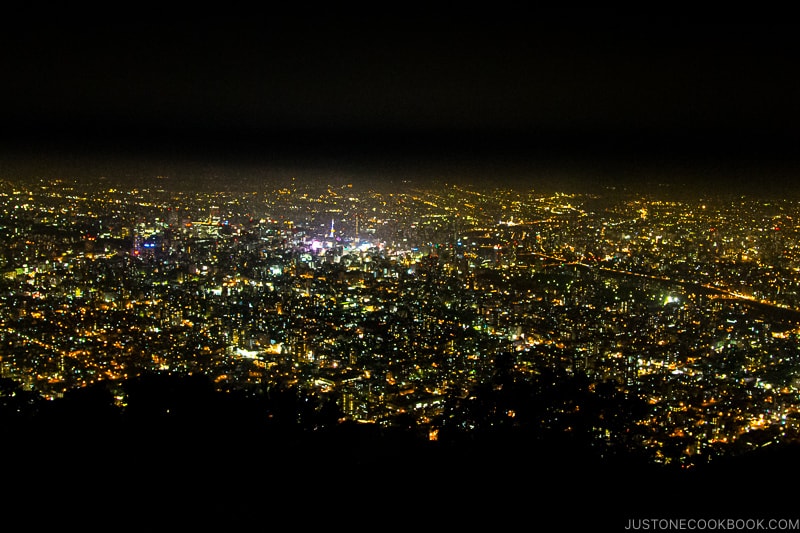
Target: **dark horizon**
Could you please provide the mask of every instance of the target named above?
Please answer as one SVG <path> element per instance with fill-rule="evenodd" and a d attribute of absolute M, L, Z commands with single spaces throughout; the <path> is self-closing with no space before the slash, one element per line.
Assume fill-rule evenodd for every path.
<path fill-rule="evenodd" d="M 643 11 L 618 13 L 597 9 L 498 9 L 494 12 L 443 9 L 393 14 L 324 9 L 305 12 L 194 14 L 165 13 L 160 19 L 143 12 L 107 20 L 83 19 L 78 15 L 12 19 L 0 42 L 7 75 L 2 87 L 1 132 L 4 177 L 67 173 L 128 176 L 171 173 L 183 180 L 225 177 L 230 183 L 241 175 L 296 173 L 323 180 L 325 173 L 363 175 L 367 180 L 448 179 L 537 187 L 543 173 L 573 186 L 650 186 L 664 181 L 710 189 L 739 190 L 792 196 L 800 160 L 795 147 L 800 116 L 794 24 L 752 13 L 689 17 Z"/>

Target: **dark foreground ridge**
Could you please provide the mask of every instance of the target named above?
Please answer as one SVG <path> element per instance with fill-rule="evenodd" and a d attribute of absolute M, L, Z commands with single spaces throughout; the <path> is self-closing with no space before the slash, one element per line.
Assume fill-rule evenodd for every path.
<path fill-rule="evenodd" d="M 76 394 L 29 415 L 13 415 L 6 396 L 2 442 L 3 502 L 14 513 L 57 524 L 77 523 L 92 529 L 110 529 L 116 524 L 159 530 L 190 525 L 218 525 L 230 530 L 294 523 L 305 526 L 342 524 L 358 529 L 390 529 L 400 521 L 423 530 L 465 526 L 500 527 L 524 521 L 535 529 L 548 524 L 566 528 L 587 526 L 622 530 L 631 518 L 793 518 L 793 491 L 783 488 L 800 474 L 800 450 L 796 444 L 774 445 L 689 468 L 668 468 L 632 454 L 603 455 L 578 437 L 542 433 L 533 428 L 500 429 L 469 435 L 452 435 L 433 442 L 398 424 L 386 426 L 348 422 L 327 423 L 322 414 L 313 420 L 299 415 L 297 397 L 287 393 L 271 393 L 271 410 L 255 399 L 206 393 L 203 377 L 151 378 L 137 381 L 139 387 L 123 415 L 111 406 L 110 399 L 97 390 Z"/>

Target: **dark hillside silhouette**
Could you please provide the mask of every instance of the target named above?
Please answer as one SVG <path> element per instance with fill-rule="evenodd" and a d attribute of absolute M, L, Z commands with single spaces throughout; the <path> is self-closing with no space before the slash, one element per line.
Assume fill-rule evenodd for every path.
<path fill-rule="evenodd" d="M 777 446 L 684 470 L 648 463 L 645 458 L 596 441 L 589 429 L 603 423 L 610 431 L 624 432 L 615 415 L 637 408 L 635 402 L 599 385 L 592 394 L 582 378 L 548 375 L 527 383 L 509 381 L 500 366 L 494 382 L 477 388 L 467 399 L 454 400 L 448 407 L 438 442 L 427 441 L 398 423 L 385 426 L 341 421 L 334 405 L 315 405 L 298 389 L 232 393 L 216 391 L 204 375 L 148 374 L 121 384 L 128 402 L 122 407 L 102 384 L 69 393 L 55 401 L 38 400 L 8 380 L 2 381 L 3 468 L 12 500 L 32 505 L 22 494 L 41 494 L 41 487 L 57 483 L 62 487 L 56 506 L 67 508 L 88 497 L 99 513 L 108 513 L 119 497 L 145 514 L 153 499 L 162 498 L 190 514 L 204 509 L 210 520 L 258 520 L 266 505 L 286 510 L 316 497 L 326 512 L 356 504 L 378 515 L 384 506 L 416 502 L 416 495 L 436 491 L 441 501 L 461 500 L 473 502 L 451 519 L 453 525 L 491 517 L 523 517 L 533 509 L 546 514 L 565 502 L 584 510 L 580 518 L 587 526 L 609 521 L 622 527 L 627 517 L 729 515 L 746 509 L 773 517 L 790 512 L 789 495 L 779 481 L 792 479 L 800 469 L 800 452 L 795 445 Z M 508 411 L 518 413 L 509 424 Z M 468 426 L 476 428 L 469 432 L 456 429 Z"/>

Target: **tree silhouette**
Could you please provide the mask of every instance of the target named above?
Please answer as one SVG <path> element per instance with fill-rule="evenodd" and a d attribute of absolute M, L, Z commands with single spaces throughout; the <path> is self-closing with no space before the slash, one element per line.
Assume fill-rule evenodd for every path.
<path fill-rule="evenodd" d="M 8 378 L 0 378 L 0 417 L 6 420 L 21 419 L 27 419 L 34 416 L 41 410 L 43 403 L 42 397 L 36 392 L 24 390 L 20 383 Z"/>

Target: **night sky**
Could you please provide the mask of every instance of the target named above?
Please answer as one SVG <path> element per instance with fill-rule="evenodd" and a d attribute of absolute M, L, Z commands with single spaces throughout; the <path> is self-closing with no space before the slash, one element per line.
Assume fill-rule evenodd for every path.
<path fill-rule="evenodd" d="M 341 11 L 313 6 L 291 10 L 240 12 L 118 11 L 89 18 L 72 12 L 7 17 L 1 25 L 0 135 L 4 176 L 98 174 L 134 179 L 149 174 L 170 174 L 179 180 L 277 178 L 293 173 L 324 180 L 327 175 L 363 177 L 370 180 L 431 177 L 536 186 L 544 183 L 570 185 L 638 184 L 670 180 L 716 187 L 758 185 L 779 191 L 794 187 L 800 113 L 800 76 L 797 68 L 798 26 L 779 14 L 770 18 L 749 12 L 693 16 L 677 13 L 568 9 L 405 8 Z"/>

